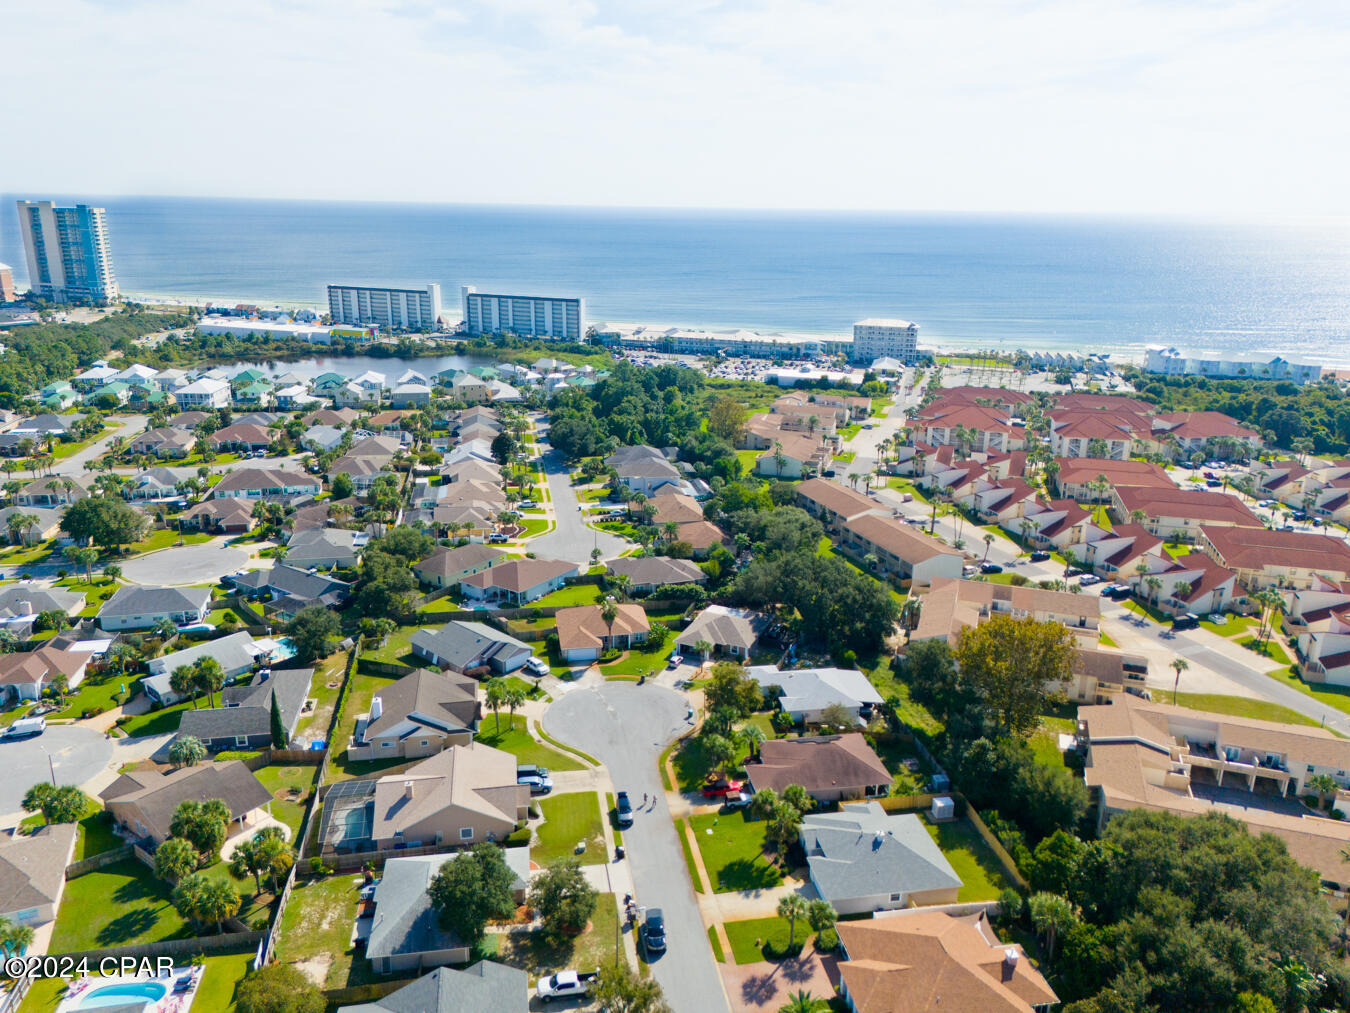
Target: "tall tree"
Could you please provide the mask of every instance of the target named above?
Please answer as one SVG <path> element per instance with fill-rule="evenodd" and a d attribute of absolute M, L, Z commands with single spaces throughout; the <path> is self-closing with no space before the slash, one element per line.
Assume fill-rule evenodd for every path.
<path fill-rule="evenodd" d="M 270 730 L 272 747 L 279 750 L 288 747 L 288 736 L 274 688 L 271 694 L 270 703 Z"/>
<path fill-rule="evenodd" d="M 953 653 L 961 679 L 977 692 L 993 714 L 1001 733 L 1023 737 L 1036 726 L 1043 707 L 1052 694 L 1053 684 L 1067 682 L 1074 648 L 1074 635 L 1059 622 L 995 615 L 979 626 L 964 628 Z"/>
<path fill-rule="evenodd" d="M 481 843 L 443 864 L 428 887 L 428 892 L 442 925 L 452 930 L 463 940 L 472 944 L 481 939 L 488 921 L 493 918 L 506 919 L 515 911 L 512 889 L 515 876 L 507 865 L 499 847 L 490 843 Z"/>

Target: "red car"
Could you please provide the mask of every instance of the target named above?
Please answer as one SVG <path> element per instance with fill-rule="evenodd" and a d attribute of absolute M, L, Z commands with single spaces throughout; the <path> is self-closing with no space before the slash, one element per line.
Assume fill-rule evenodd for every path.
<path fill-rule="evenodd" d="M 706 798 L 720 798 L 729 795 L 738 795 L 742 790 L 743 782 L 732 780 L 720 779 L 703 784 L 702 794 Z"/>

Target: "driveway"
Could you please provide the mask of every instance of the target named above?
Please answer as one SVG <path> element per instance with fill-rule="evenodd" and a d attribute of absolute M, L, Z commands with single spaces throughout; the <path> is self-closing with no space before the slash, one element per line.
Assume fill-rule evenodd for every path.
<path fill-rule="evenodd" d="M 0 741 L 0 769 L 7 771 L 0 788 L 0 814 L 20 811 L 23 795 L 34 784 L 51 781 L 53 766 L 57 784 L 83 785 L 107 768 L 113 754 L 114 744 L 100 731 L 76 725 L 51 725 L 41 736 L 17 741 Z"/>
<path fill-rule="evenodd" d="M 168 548 L 129 560 L 122 564 L 124 580 L 134 583 L 148 585 L 190 585 L 216 582 L 224 575 L 238 570 L 250 560 L 248 548 L 226 547 L 227 538 L 221 537 L 205 543 Z"/>
<path fill-rule="evenodd" d="M 728 1010 L 728 1004 L 712 954 L 657 770 L 659 755 L 666 745 L 685 727 L 686 700 L 681 694 L 653 685 L 614 682 L 591 688 L 571 690 L 548 708 L 543 721 L 545 732 L 600 759 L 608 767 L 617 790 L 626 790 L 637 806 L 645 792 L 650 798 L 625 834 L 625 845 L 636 889 L 635 900 L 641 905 L 664 910 L 670 949 L 650 965 L 673 1010 L 707 1012 Z"/>
<path fill-rule="evenodd" d="M 632 544 L 611 533 L 588 527 L 578 509 L 578 501 L 570 480 L 569 470 L 558 450 L 551 450 L 541 458 L 556 518 L 554 530 L 529 541 L 526 546 L 540 557 L 558 559 L 589 567 L 592 549 L 599 548 L 602 560 L 614 559 Z"/>
<path fill-rule="evenodd" d="M 109 421 L 119 423 L 119 428 L 109 428 L 98 440 L 69 457 L 54 463 L 52 471 L 55 475 L 82 476 L 86 470 L 86 464 L 100 457 L 116 437 L 123 437 L 128 443 L 138 434 L 145 430 L 148 422 L 148 416 L 111 416 Z"/>

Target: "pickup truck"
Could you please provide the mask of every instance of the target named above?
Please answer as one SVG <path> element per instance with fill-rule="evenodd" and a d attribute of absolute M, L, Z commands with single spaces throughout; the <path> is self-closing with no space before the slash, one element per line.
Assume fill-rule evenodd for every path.
<path fill-rule="evenodd" d="M 702 793 L 705 798 L 721 798 L 726 796 L 739 794 L 744 786 L 743 782 L 735 780 L 715 779 L 703 783 Z"/>
<path fill-rule="evenodd" d="M 598 972 L 580 973 L 574 970 L 565 970 L 539 979 L 536 988 L 536 994 L 542 1003 L 546 1004 L 552 1001 L 587 995 L 598 977 Z"/>

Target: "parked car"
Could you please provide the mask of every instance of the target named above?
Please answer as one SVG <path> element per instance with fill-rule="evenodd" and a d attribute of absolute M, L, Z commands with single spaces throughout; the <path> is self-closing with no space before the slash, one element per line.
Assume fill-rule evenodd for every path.
<path fill-rule="evenodd" d="M 739 794 L 744 786 L 742 781 L 723 779 L 710 780 L 704 783 L 702 790 L 703 796 L 707 798 L 720 798 L 732 794 Z"/>
<path fill-rule="evenodd" d="M 665 953 L 667 946 L 663 912 L 658 908 L 649 908 L 640 929 L 640 936 L 644 948 L 649 955 Z"/>
<path fill-rule="evenodd" d="M 985 562 L 980 565 L 980 572 L 984 574 L 998 574 L 1003 572 L 1003 567 L 997 563 Z"/>
<path fill-rule="evenodd" d="M 745 808 L 751 803 L 752 796 L 745 792 L 739 792 L 735 793 L 728 793 L 723 798 L 724 807 L 728 810 L 736 810 Z"/>
<path fill-rule="evenodd" d="M 532 509 L 537 506 L 536 501 L 529 499 L 518 501 L 517 507 L 523 509 Z"/>
<path fill-rule="evenodd" d="M 634 819 L 632 806 L 627 791 L 619 791 L 616 796 L 616 813 L 619 826 L 625 828 L 632 825 Z"/>
<path fill-rule="evenodd" d="M 668 661 L 668 667 L 673 669 L 676 668 L 684 662 L 683 655 L 677 652 L 671 655 Z"/>
<path fill-rule="evenodd" d="M 1175 616 L 1172 621 L 1172 630 L 1186 630 L 1198 628 L 1200 620 L 1197 615 L 1190 613 Z"/>
<path fill-rule="evenodd" d="M 598 971 L 583 974 L 573 970 L 566 970 L 540 978 L 536 987 L 536 994 L 540 1001 L 546 1004 L 555 1000 L 572 998 L 587 995 L 598 978 Z"/>
<path fill-rule="evenodd" d="M 548 664 L 541 658 L 536 656 L 531 656 L 524 664 L 525 669 L 534 675 L 541 677 L 548 675 L 550 671 Z"/>
<path fill-rule="evenodd" d="M 1028 557 L 1031 562 L 1042 562 L 1050 560 L 1050 552 L 1038 550 L 1030 553 L 1029 557 Z"/>
<path fill-rule="evenodd" d="M 1101 578 L 1093 574 L 1089 573 L 1083 576 L 1080 580 L 1080 586 L 1090 586 L 1101 582 Z"/>
<path fill-rule="evenodd" d="M 517 783 L 529 787 L 531 795 L 546 795 L 552 791 L 553 786 L 548 769 L 532 764 L 523 764 L 518 766 L 518 776 Z"/>
<path fill-rule="evenodd" d="M 1110 583 L 1102 591 L 1102 596 L 1115 600 L 1122 600 L 1130 597 L 1131 589 L 1128 585 L 1117 583 Z"/>
<path fill-rule="evenodd" d="M 489 544 L 502 544 L 508 542 L 509 538 L 506 534 L 499 532 L 494 532 L 488 535 L 487 542 Z"/>

